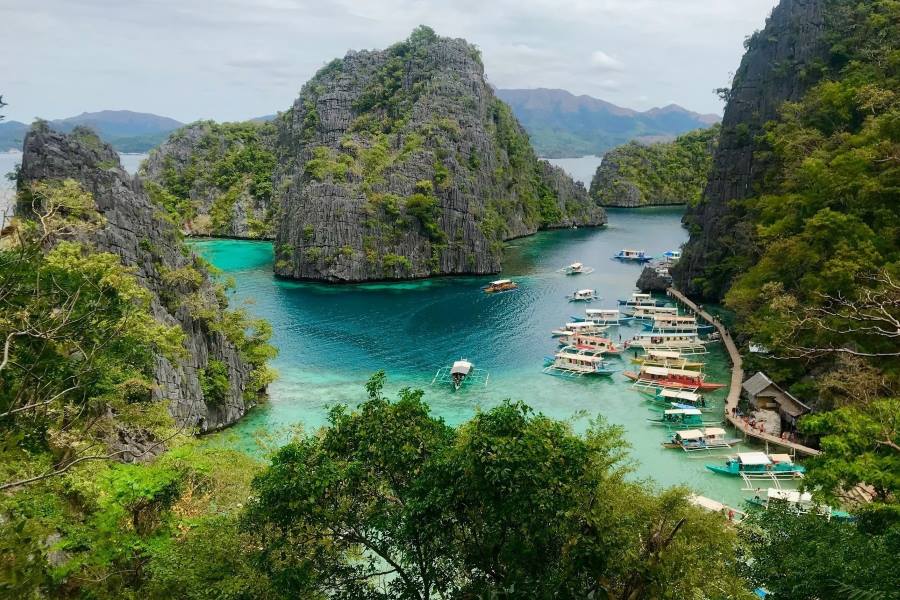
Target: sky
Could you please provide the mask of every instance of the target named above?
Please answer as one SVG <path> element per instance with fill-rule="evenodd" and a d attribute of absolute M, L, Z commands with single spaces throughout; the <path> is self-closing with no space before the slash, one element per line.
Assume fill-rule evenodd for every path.
<path fill-rule="evenodd" d="M 488 80 L 499 88 L 562 88 L 640 110 L 675 103 L 702 113 L 721 113 L 722 105 L 712 90 L 729 84 L 742 56 L 744 38 L 763 25 L 776 0 L 0 0 L 0 91 L 8 105 L 3 111 L 7 119 L 29 122 L 35 117 L 54 119 L 102 109 L 124 109 L 155 113 L 187 122 L 199 119 L 240 120 L 288 109 L 304 82 L 323 65 L 351 49 L 380 49 L 405 38 L 418 24 L 429 24 L 439 35 L 465 38 L 481 49 Z"/>

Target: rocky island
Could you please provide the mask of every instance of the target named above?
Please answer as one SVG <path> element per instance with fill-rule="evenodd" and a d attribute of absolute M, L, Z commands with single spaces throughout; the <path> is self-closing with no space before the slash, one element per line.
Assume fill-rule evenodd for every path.
<path fill-rule="evenodd" d="M 273 238 L 276 208 L 272 201 L 272 179 L 275 162 L 275 128 L 271 123 L 254 121 L 218 124 L 210 121 L 201 121 L 186 126 L 176 131 L 158 148 L 152 151 L 142 168 L 146 188 L 154 202 L 164 207 L 186 234 L 244 238 Z"/>
<path fill-rule="evenodd" d="M 696 204 L 699 200 L 712 164 L 712 156 L 718 140 L 719 125 L 698 130 L 679 135 L 674 141 L 645 144 L 635 141 L 617 147 L 606 153 L 592 180 L 590 187 L 590 196 L 601 206 L 631 208 L 648 206 Z"/>
<path fill-rule="evenodd" d="M 150 307 L 153 317 L 162 325 L 179 327 L 184 333 L 184 351 L 176 361 L 158 354 L 155 361 L 153 387 L 148 390 L 148 399 L 169 400 L 169 410 L 178 423 L 204 431 L 222 428 L 241 418 L 267 382 L 265 359 L 254 352 L 257 340 L 248 339 L 245 322 L 241 314 L 227 311 L 227 299 L 209 275 L 203 262 L 185 247 L 178 229 L 150 198 L 140 177 L 132 177 L 122 168 L 116 151 L 88 129 L 77 128 L 70 134 L 57 133 L 39 121 L 26 136 L 21 170 L 18 175 L 19 197 L 17 215 L 26 220 L 36 218 L 28 189 L 35 183 L 70 180 L 90 194 L 103 225 L 78 237 L 95 252 L 109 252 L 119 257 L 123 265 L 132 270 L 139 283 L 150 292 Z M 205 383 L 214 376 L 221 382 L 214 389 Z"/>
<path fill-rule="evenodd" d="M 382 51 L 351 52 L 323 68 L 306 84 L 291 109 L 277 119 L 278 151 L 274 196 L 280 208 L 276 238 L 276 274 L 283 277 L 341 282 L 414 278 L 451 274 L 484 274 L 499 272 L 503 241 L 548 228 L 603 225 L 606 215 L 570 177 L 537 159 L 528 138 L 507 105 L 497 98 L 486 81 L 478 50 L 463 40 L 438 37 L 427 27 L 420 27 L 405 41 Z"/>

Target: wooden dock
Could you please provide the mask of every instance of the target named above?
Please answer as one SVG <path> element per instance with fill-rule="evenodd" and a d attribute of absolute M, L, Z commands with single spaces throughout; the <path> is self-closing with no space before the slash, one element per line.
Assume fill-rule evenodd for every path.
<path fill-rule="evenodd" d="M 725 406 L 725 417 L 731 425 L 743 433 L 745 437 L 751 437 L 765 442 L 767 446 L 767 453 L 769 444 L 789 449 L 795 453 L 810 456 L 820 454 L 820 451 L 755 429 L 742 419 L 734 415 L 740 396 L 744 375 L 742 367 L 742 358 L 735 344 L 725 326 L 707 312 L 700 309 L 696 304 L 675 288 L 670 287 L 666 290 L 668 295 L 689 308 L 698 316 L 705 320 L 716 328 L 732 362 L 732 369 L 731 380 Z"/>

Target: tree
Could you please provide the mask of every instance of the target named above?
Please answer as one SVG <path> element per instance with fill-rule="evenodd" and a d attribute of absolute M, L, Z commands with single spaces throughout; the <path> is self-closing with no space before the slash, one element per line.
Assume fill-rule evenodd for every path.
<path fill-rule="evenodd" d="M 100 222 L 90 197 L 73 181 L 35 184 L 30 190 L 37 221 L 20 223 L 14 240 L 7 236 L 0 251 L 0 384 L 0 434 L 21 453 L 51 451 L 55 458 L 48 469 L 0 484 L 0 490 L 55 476 L 82 462 L 124 456 L 126 452 L 98 453 L 96 439 L 109 433 L 109 416 L 131 412 L 149 405 L 154 354 L 159 353 L 174 357 L 182 350 L 183 334 L 179 328 L 162 326 L 151 316 L 149 294 L 115 254 L 95 252 L 85 245 L 68 239 Z"/>
<path fill-rule="evenodd" d="M 690 598 L 698 595 L 740 597 L 745 593 L 733 569 L 734 538 L 719 515 L 704 514 L 687 502 L 685 489 L 660 493 L 625 477 L 630 471 L 620 430 L 596 421 L 584 436 L 574 435 L 568 425 L 534 413 L 523 404 L 506 402 L 454 430 L 430 415 L 419 391 L 404 389 L 395 403 L 381 396 L 384 374 L 378 374 L 368 383 L 369 397 L 355 412 L 334 408 L 327 429 L 282 447 L 267 470 L 254 481 L 255 495 L 245 515 L 244 528 L 259 549 L 255 561 L 283 596 L 320 595 L 341 598 L 522 597 L 588 597 L 630 600 L 646 597 Z"/>
<path fill-rule="evenodd" d="M 900 547 L 900 513 L 890 508 L 864 512 L 855 523 L 830 520 L 813 513 L 799 515 L 788 509 L 773 509 L 755 512 L 743 522 L 740 530 L 746 546 L 747 556 L 740 564 L 747 577 L 752 583 L 769 591 L 773 600 L 819 600 L 855 598 L 877 600 L 897 599 L 900 580 L 895 564 Z"/>
<path fill-rule="evenodd" d="M 800 421 L 800 428 L 805 433 L 819 435 L 822 454 L 809 460 L 810 471 L 805 484 L 812 489 L 819 490 L 823 496 L 832 501 L 838 497 L 841 491 L 862 483 L 872 486 L 876 493 L 876 499 L 882 502 L 891 501 L 900 491 L 900 398 L 874 400 L 866 405 L 845 406 L 833 411 L 808 416 Z"/>

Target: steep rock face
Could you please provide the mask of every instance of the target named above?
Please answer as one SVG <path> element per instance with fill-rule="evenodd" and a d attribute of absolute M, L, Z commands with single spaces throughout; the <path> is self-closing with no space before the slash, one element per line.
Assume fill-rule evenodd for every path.
<path fill-rule="evenodd" d="M 271 181 L 275 164 L 274 144 L 275 130 L 273 124 L 262 122 L 220 123 L 204 121 L 191 124 L 174 132 L 160 147 L 151 152 L 141 171 L 152 199 L 167 208 L 186 234 L 249 238 L 274 238 L 274 221 L 277 210 L 272 200 Z"/>
<path fill-rule="evenodd" d="M 221 317 L 220 302 L 203 266 L 193 254 L 186 249 L 176 229 L 157 206 L 150 201 L 139 178 L 131 176 L 121 167 L 117 153 L 89 131 L 76 129 L 72 134 L 57 133 L 37 124 L 26 136 L 19 180 L 20 189 L 35 181 L 73 179 L 92 194 L 97 208 L 105 221 L 103 226 L 84 240 L 98 249 L 119 255 L 124 265 L 134 267 L 136 277 L 152 294 L 152 311 L 156 319 L 167 325 L 179 325 L 185 332 L 186 357 L 174 363 L 162 357 L 157 357 L 155 399 L 169 399 L 171 412 L 177 421 L 206 431 L 225 426 L 238 420 L 246 410 L 244 392 L 249 382 L 250 368 L 231 341 L 224 334 L 211 330 L 209 318 L 195 317 L 181 298 L 191 296 L 216 316 Z M 212 359 L 226 365 L 230 388 L 223 403 L 205 403 L 200 383 L 200 374 Z M 171 274 L 195 270 L 202 278 L 198 286 L 175 282 Z M 28 219 L 28 206 L 19 205 L 16 212 Z"/>
<path fill-rule="evenodd" d="M 736 73 L 725 110 L 719 144 L 714 157 L 713 168 L 701 202 L 686 214 L 685 223 L 693 233 L 673 274 L 677 286 L 691 295 L 713 299 L 720 299 L 735 274 L 747 266 L 727 261 L 734 247 L 751 247 L 755 244 L 752 224 L 742 219 L 744 212 L 740 201 L 753 195 L 766 170 L 765 158 L 753 155 L 760 147 L 756 139 L 766 122 L 776 117 L 784 101 L 798 100 L 816 81 L 816 70 L 805 68 L 825 58 L 827 49 L 824 40 L 824 0 L 781 0 L 768 19 L 765 28 L 748 39 L 747 50 Z"/>
<path fill-rule="evenodd" d="M 427 28 L 419 28 L 408 40 L 383 51 L 352 52 L 326 66 L 304 87 L 294 106 L 277 120 L 279 133 L 275 196 L 282 209 L 276 239 L 276 274 L 285 277 L 347 282 L 380 279 L 400 279 L 442 274 L 493 273 L 499 271 L 503 240 L 534 233 L 538 228 L 604 224 L 606 215 L 562 173 L 538 162 L 525 134 L 508 107 L 496 98 L 484 79 L 483 67 L 477 50 L 464 41 L 437 37 Z"/>
<path fill-rule="evenodd" d="M 636 287 L 642 292 L 646 293 L 657 292 L 665 292 L 671 284 L 671 278 L 658 273 L 656 267 L 650 266 L 646 266 L 642 271 L 636 283 Z"/>
<path fill-rule="evenodd" d="M 647 145 L 633 142 L 618 147 L 605 154 L 591 181 L 590 196 L 602 206 L 632 208 L 646 206 L 693 204 L 698 203 L 709 174 L 720 128 L 716 126 L 687 133 L 670 142 L 661 142 Z"/>

